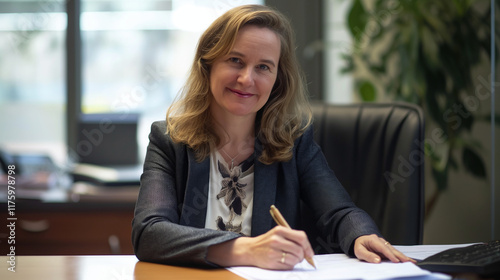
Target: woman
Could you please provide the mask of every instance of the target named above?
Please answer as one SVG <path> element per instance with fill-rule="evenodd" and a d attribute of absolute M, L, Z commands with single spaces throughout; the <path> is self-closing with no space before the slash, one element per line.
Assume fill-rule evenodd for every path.
<path fill-rule="evenodd" d="M 191 71 L 181 96 L 168 110 L 166 121 L 153 123 L 133 224 L 133 241 L 136 254 L 140 260 L 161 263 L 204 266 L 225 266 L 248 265 L 271 269 L 289 269 L 314 253 L 305 233 L 276 225 L 269 213 L 269 207 L 275 204 L 293 229 L 300 228 L 299 201 L 303 201 L 312 209 L 318 230 L 324 237 L 334 241 L 343 252 L 369 262 L 379 263 L 383 257 L 395 262 L 410 260 L 381 238 L 376 226 L 367 214 L 355 206 L 328 166 L 320 149 L 313 141 L 311 119 L 303 80 L 294 53 L 293 34 L 290 24 L 282 14 L 265 6 L 249 5 L 235 8 L 227 12 L 215 21 L 200 38 Z"/>

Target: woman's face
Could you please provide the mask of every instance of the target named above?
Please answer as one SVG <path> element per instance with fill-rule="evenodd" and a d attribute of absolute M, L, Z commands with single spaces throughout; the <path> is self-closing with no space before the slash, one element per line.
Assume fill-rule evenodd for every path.
<path fill-rule="evenodd" d="M 265 104 L 269 98 L 272 89 L 277 77 L 278 66 L 280 54 L 280 40 L 277 34 L 266 28 L 249 25 L 241 28 L 235 40 L 234 46 L 231 50 L 228 55 L 216 59 L 211 68 L 210 75 L 210 86 L 213 96 L 211 107 L 211 111 L 217 115 L 223 114 L 222 116 L 228 117 L 237 116 L 254 116 Z"/>

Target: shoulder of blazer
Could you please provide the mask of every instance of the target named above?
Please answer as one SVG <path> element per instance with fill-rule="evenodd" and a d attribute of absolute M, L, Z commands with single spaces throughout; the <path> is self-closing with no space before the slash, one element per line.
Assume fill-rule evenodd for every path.
<path fill-rule="evenodd" d="M 312 126 L 310 126 L 302 133 L 304 134 L 300 135 L 296 140 L 295 138 L 294 147 L 295 151 L 296 150 L 301 148 L 298 148 L 304 145 L 311 145 L 314 141 L 314 131 Z"/>
<path fill-rule="evenodd" d="M 177 143 L 172 140 L 169 134 L 166 133 L 167 129 L 166 122 L 167 121 L 163 120 L 161 121 L 156 121 L 152 123 L 151 127 L 151 131 L 149 137 L 150 142 L 152 142 L 157 146 L 165 153 L 173 156 L 173 155 L 181 153 L 184 154 L 187 147 L 184 143 Z"/>

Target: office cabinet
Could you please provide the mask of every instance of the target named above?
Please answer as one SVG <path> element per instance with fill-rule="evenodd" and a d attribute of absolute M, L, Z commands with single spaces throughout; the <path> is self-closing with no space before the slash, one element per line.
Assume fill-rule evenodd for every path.
<path fill-rule="evenodd" d="M 134 208 L 134 202 L 120 202 L 116 203 L 110 201 L 47 203 L 28 201 L 18 201 L 17 205 L 15 227 L 15 243 L 7 246 L 2 246 L 2 254 L 7 254 L 11 246 L 15 246 L 15 255 L 97 255 L 120 254 L 134 254 L 131 242 L 131 225 Z M 6 234 L 1 237 L 1 243 L 7 243 Z"/>

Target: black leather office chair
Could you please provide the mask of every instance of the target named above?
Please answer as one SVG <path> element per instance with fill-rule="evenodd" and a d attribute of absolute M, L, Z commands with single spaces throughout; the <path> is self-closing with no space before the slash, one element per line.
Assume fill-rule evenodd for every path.
<path fill-rule="evenodd" d="M 331 168 L 351 196 L 356 205 L 369 213 L 378 225 L 384 237 L 393 244 L 406 245 L 422 244 L 424 205 L 424 120 L 422 110 L 416 105 L 404 103 L 362 103 L 345 105 L 312 104 L 314 118 L 315 140 L 321 147 Z M 311 240 L 313 247 L 317 253 L 331 253 L 328 240 Z"/>

